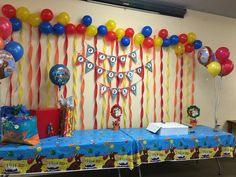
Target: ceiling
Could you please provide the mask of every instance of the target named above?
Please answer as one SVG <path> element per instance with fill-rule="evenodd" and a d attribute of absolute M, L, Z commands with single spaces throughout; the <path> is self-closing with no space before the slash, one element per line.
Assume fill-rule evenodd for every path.
<path fill-rule="evenodd" d="M 236 18 L 236 0 L 140 0 L 149 3 L 162 3 L 166 4 L 167 3 L 171 5 L 176 5 L 184 7 L 188 9 L 190 9 L 205 12 L 214 14 L 219 15 L 225 16 L 227 17 Z"/>

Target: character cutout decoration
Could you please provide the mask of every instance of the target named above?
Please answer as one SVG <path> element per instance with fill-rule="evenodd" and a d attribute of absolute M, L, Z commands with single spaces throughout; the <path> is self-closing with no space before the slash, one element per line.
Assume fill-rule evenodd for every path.
<path fill-rule="evenodd" d="M 113 122 L 113 130 L 119 130 L 120 128 L 120 118 L 122 115 L 122 109 L 120 105 L 116 104 L 112 106 L 114 107 L 111 108 L 111 112 L 110 112 L 112 117 L 116 120 L 114 121 Z"/>
<path fill-rule="evenodd" d="M 200 108 L 196 107 L 198 106 L 192 105 L 188 107 L 187 111 L 188 115 L 190 118 L 190 125 L 191 123 L 192 127 L 195 127 L 197 125 L 197 121 L 196 118 L 200 116 Z"/>

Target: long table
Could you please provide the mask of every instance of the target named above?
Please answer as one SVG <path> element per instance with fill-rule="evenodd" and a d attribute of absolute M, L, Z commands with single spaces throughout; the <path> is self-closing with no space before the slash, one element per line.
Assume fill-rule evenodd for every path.
<path fill-rule="evenodd" d="M 236 157 L 235 146 L 235 140 L 233 135 L 222 131 L 218 132 L 214 132 L 211 128 L 204 126 L 199 126 L 193 129 L 194 133 L 190 133 L 184 136 L 161 136 L 149 132 L 145 129 L 139 128 L 134 128 L 122 129 L 118 131 L 113 131 L 109 129 L 95 130 L 83 130 L 75 131 L 72 137 L 62 137 L 56 136 L 48 138 L 42 139 L 40 143 L 36 146 L 31 146 L 15 144 L 0 144 L 0 174 L 12 174 L 35 173 L 48 173 L 68 171 L 75 171 L 99 169 L 123 168 L 127 168 L 131 169 L 144 163 L 154 163 L 162 161 L 173 161 L 192 160 L 227 157 Z"/>

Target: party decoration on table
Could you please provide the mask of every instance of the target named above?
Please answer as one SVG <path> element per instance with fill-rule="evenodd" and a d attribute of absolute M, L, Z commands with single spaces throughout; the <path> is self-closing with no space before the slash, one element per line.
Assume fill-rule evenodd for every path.
<path fill-rule="evenodd" d="M 196 127 L 197 123 L 197 119 L 196 121 L 197 117 L 201 116 L 200 115 L 200 107 L 199 109 L 196 105 L 192 105 L 187 108 L 187 113 L 190 118 L 190 125 L 191 123 L 192 127 Z"/>
<path fill-rule="evenodd" d="M 122 115 L 122 109 L 120 105 L 116 104 L 114 105 L 113 105 L 110 112 L 112 117 L 116 120 L 114 121 L 113 122 L 113 130 L 115 130 L 115 131 L 120 129 L 120 119 Z"/>
<path fill-rule="evenodd" d="M 15 61 L 11 53 L 8 52 L 4 50 L 0 50 L 0 80 L 10 76 L 13 72 L 15 68 Z"/>
<path fill-rule="evenodd" d="M 4 40 L 5 40 L 11 35 L 12 31 L 12 25 L 10 21 L 6 18 L 4 17 L 0 17 L 0 37 Z"/>

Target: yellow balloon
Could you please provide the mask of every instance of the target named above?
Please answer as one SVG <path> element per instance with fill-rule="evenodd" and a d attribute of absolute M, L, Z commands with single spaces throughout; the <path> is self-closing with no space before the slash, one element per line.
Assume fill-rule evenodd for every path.
<path fill-rule="evenodd" d="M 113 20 L 108 20 L 105 25 L 106 25 L 106 26 L 109 32 L 110 31 L 111 31 L 115 29 L 116 27 L 116 22 Z"/>
<path fill-rule="evenodd" d="M 124 29 L 120 28 L 119 27 L 116 31 L 116 35 L 119 41 L 120 39 L 121 41 L 121 39 L 125 34 L 125 33 Z"/>
<path fill-rule="evenodd" d="M 215 61 L 211 62 L 211 63 L 207 65 L 208 73 L 212 75 L 214 77 L 220 74 L 221 70 L 221 66 L 219 62 Z"/>
<path fill-rule="evenodd" d="M 174 48 L 176 55 L 182 55 L 184 52 L 184 45 L 182 44 L 177 44 Z"/>
<path fill-rule="evenodd" d="M 61 12 L 57 17 L 57 22 L 62 23 L 60 24 L 65 25 L 69 23 L 70 19 L 70 17 L 68 13 L 66 12 Z"/>
<path fill-rule="evenodd" d="M 18 9 L 17 7 L 16 14 L 17 18 L 24 22 L 26 22 L 30 14 L 30 11 L 25 7 L 19 7 Z"/>
<path fill-rule="evenodd" d="M 163 39 L 160 37 L 158 37 L 154 39 L 154 43 L 156 47 L 161 47 L 163 43 Z"/>
<path fill-rule="evenodd" d="M 192 32 L 189 32 L 187 36 L 188 36 L 188 43 L 193 43 L 196 39 L 196 34 Z"/>
<path fill-rule="evenodd" d="M 145 38 L 143 34 L 139 33 L 138 33 L 136 34 L 135 34 L 134 38 L 134 42 L 137 46 L 138 45 L 142 44 Z"/>
<path fill-rule="evenodd" d="M 97 33 L 97 28 L 93 25 L 91 25 L 87 27 L 86 31 L 86 35 L 90 37 L 92 37 L 96 35 Z"/>
<path fill-rule="evenodd" d="M 40 14 L 38 13 L 32 13 L 34 14 L 30 14 L 28 18 L 28 21 L 31 26 L 35 27 L 39 26 L 39 25 L 41 22 Z"/>

